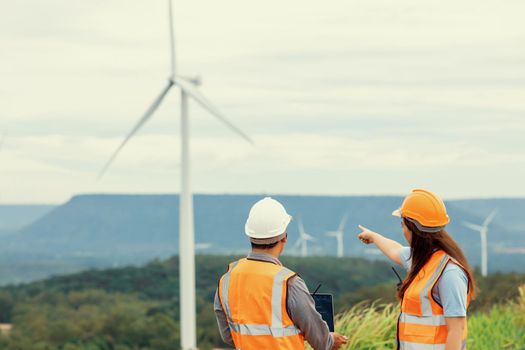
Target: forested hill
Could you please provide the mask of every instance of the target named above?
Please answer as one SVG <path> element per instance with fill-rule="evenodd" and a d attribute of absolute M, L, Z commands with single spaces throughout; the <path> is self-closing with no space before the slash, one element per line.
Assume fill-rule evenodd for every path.
<path fill-rule="evenodd" d="M 13 349 L 45 349 L 44 344 L 54 349 L 149 349 L 153 350 L 173 349 L 178 342 L 178 313 L 179 299 L 178 258 L 152 262 L 143 267 L 131 267 L 103 270 L 93 270 L 71 275 L 50 278 L 46 280 L 23 285 L 0 288 L 0 323 L 13 323 L 14 330 L 10 339 Z M 363 299 L 370 298 L 386 290 L 391 296 L 395 288 L 395 278 L 388 264 L 356 258 L 313 257 L 309 258 L 284 258 L 283 262 L 301 275 L 311 289 L 322 283 L 321 292 L 334 293 L 336 310 L 343 310 Z M 226 256 L 197 256 L 197 295 L 199 347 L 203 349 L 221 345 L 213 312 L 212 301 L 219 277 L 226 271 L 228 263 L 238 258 Z M 370 291 L 378 285 L 382 286 L 375 292 Z M 40 348 L 35 346 L 41 341 Z"/>
<path fill-rule="evenodd" d="M 179 342 L 179 301 L 178 258 L 152 262 L 143 267 L 129 267 L 104 270 L 93 270 L 66 276 L 62 276 L 27 284 L 0 288 L 0 323 L 10 323 L 14 326 L 11 334 L 6 337 L 0 335 L 0 349 L 36 350 L 47 349 L 82 350 L 108 350 L 112 349 L 129 350 L 172 350 Z M 378 261 L 374 262 L 359 258 L 312 257 L 308 258 L 285 257 L 281 260 L 288 267 L 299 273 L 312 291 L 321 282 L 321 292 L 334 294 L 336 312 L 342 312 L 366 300 L 371 301 L 395 302 L 396 279 L 389 264 Z M 200 349 L 209 349 L 223 346 L 218 333 L 212 306 L 213 295 L 219 278 L 225 271 L 228 263 L 237 258 L 228 256 L 197 256 L 197 298 L 198 344 Z M 480 281 L 481 295 L 472 305 L 473 312 L 490 309 L 496 304 L 516 298 L 517 287 L 525 282 L 525 274 L 496 274 Z"/>
<path fill-rule="evenodd" d="M 0 249 L 0 285 L 37 280 L 56 274 L 65 274 L 89 269 L 144 264 L 156 258 L 165 259 L 178 253 L 178 195 L 80 195 L 55 208 L 43 207 L 37 212 L 33 208 L 17 209 L 16 215 L 8 215 L 10 209 L 0 206 L 0 213 L 5 224 L 11 227 L 25 223 L 25 227 L 2 238 Z M 348 221 L 344 231 L 344 256 L 379 258 L 356 239 L 359 223 L 404 243 L 398 218 L 392 217 L 391 212 L 401 204 L 403 198 L 394 196 L 291 196 L 275 195 L 295 218 L 289 227 L 289 243 L 285 249 L 284 255 L 297 255 L 298 251 L 292 248 L 298 237 L 298 221 L 303 220 L 306 231 L 316 239 L 308 245 L 309 255 L 332 256 L 336 254 L 336 240 L 324 234 L 328 231 L 336 229 L 344 215 L 348 215 Z M 446 202 L 452 222 L 447 228 L 465 250 L 472 265 L 479 266 L 480 244 L 479 234 L 466 228 L 462 221 L 481 223 L 494 208 L 500 209 L 489 229 L 489 272 L 502 271 L 525 271 L 525 199 L 482 199 L 478 200 L 456 200 Z M 263 195 L 195 195 L 195 238 L 199 254 L 245 254 L 250 246 L 244 234 L 244 225 L 249 209 Z"/>

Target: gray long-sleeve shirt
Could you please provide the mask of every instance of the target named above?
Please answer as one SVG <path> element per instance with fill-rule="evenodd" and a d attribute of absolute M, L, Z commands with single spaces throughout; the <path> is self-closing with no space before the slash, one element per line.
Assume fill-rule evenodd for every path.
<path fill-rule="evenodd" d="M 288 279 L 287 309 L 294 325 L 300 329 L 306 340 L 315 350 L 328 350 L 332 348 L 334 342 L 333 337 L 330 333 L 328 326 L 319 313 L 315 310 L 315 304 L 304 281 L 298 275 Z M 224 343 L 234 346 L 229 326 L 218 296 L 218 291 L 215 292 L 214 309 L 216 316 L 220 333 Z M 249 259 L 268 261 L 278 265 L 282 265 L 279 259 L 271 255 L 251 252 L 248 256 Z"/>

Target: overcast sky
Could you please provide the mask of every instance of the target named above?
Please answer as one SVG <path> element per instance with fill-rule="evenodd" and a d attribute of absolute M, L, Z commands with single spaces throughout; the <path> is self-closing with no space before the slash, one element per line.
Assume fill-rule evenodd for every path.
<path fill-rule="evenodd" d="M 446 198 L 502 196 L 525 196 L 525 48 L 524 1 L 435 0 L 319 1 L 174 0 L 179 74 L 203 76 L 202 92 L 239 127 L 255 140 L 256 146 L 249 145 L 196 105 L 191 103 L 193 189 L 200 193 L 376 194 L 404 194 L 414 187 L 429 187 Z M 152 120 L 124 150 L 105 177 L 96 182 L 97 173 L 125 135 L 164 86 L 169 70 L 167 8 L 166 0 L 21 0 L 0 2 L 0 134 L 7 134 L 0 153 L 0 203 L 59 203 L 80 192 L 172 193 L 179 191 L 179 100 L 175 89 Z"/>

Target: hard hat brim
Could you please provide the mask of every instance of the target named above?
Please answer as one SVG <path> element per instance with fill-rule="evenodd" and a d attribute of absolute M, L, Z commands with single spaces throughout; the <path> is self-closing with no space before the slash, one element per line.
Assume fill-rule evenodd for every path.
<path fill-rule="evenodd" d="M 407 220 L 411 222 L 416 226 L 419 231 L 426 233 L 437 233 L 441 231 L 446 227 L 444 226 L 440 226 L 432 227 L 424 226 L 414 219 L 407 218 Z"/>
<path fill-rule="evenodd" d="M 392 216 L 398 217 L 402 217 L 401 208 L 399 208 L 397 209 L 392 212 Z"/>

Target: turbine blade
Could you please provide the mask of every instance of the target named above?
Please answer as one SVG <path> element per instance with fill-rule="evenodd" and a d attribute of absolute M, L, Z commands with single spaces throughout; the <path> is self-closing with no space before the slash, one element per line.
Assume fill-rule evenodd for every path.
<path fill-rule="evenodd" d="M 348 213 L 345 213 L 345 214 L 342 219 L 339 225 L 338 230 L 339 232 L 343 232 L 345 226 L 348 218 Z"/>
<path fill-rule="evenodd" d="M 205 109 L 217 118 L 230 129 L 243 138 L 249 143 L 254 144 L 253 140 L 247 135 L 233 124 L 203 95 L 198 90 L 194 88 L 188 83 L 182 79 L 178 77 L 174 77 L 175 83 L 190 96 Z"/>
<path fill-rule="evenodd" d="M 305 233 L 303 223 L 301 217 L 299 217 L 298 220 L 298 226 L 300 237 L 302 237 Z"/>
<path fill-rule="evenodd" d="M 175 41 L 173 17 L 172 4 L 172 0 L 168 0 L 169 20 L 170 43 L 170 50 L 171 76 L 175 76 L 176 72 L 176 68 L 175 65 L 176 64 L 175 57 Z"/>
<path fill-rule="evenodd" d="M 116 150 L 112 155 L 99 174 L 97 179 L 100 179 L 106 172 L 116 157 L 129 140 L 133 137 L 136 133 L 151 117 L 155 111 L 159 106 L 172 86 L 173 86 L 173 82 L 170 80 L 166 87 L 162 90 L 160 94 L 154 101 L 137 123 L 131 130 Z"/>
<path fill-rule="evenodd" d="M 482 230 L 483 228 L 484 227 L 476 224 L 474 224 L 467 222 L 463 222 L 463 225 L 466 227 L 478 232 Z"/>
<path fill-rule="evenodd" d="M 494 209 L 487 217 L 483 223 L 482 227 L 483 226 L 486 227 L 492 222 L 496 215 L 498 210 L 496 209 Z"/>
<path fill-rule="evenodd" d="M 303 234 L 303 239 L 307 241 L 315 241 L 315 238 L 312 236 L 306 233 Z"/>

